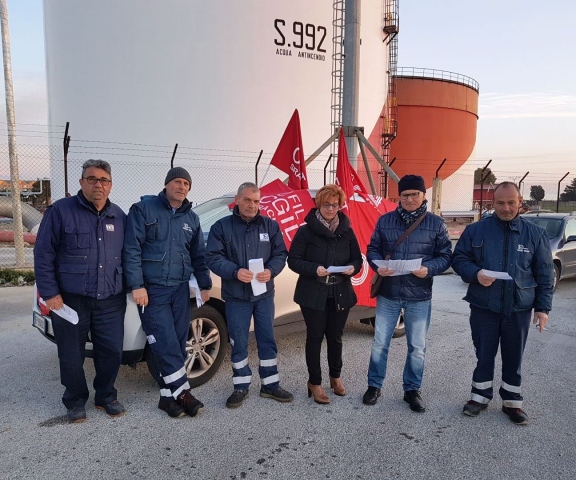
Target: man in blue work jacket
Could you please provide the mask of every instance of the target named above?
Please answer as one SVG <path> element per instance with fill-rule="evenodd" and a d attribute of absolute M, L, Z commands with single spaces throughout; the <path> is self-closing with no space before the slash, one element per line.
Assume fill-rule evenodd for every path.
<path fill-rule="evenodd" d="M 494 190 L 494 215 L 468 226 L 464 231 L 455 248 L 452 267 L 469 286 L 464 300 L 470 303 L 470 325 L 477 362 L 472 378 L 471 399 L 465 404 L 462 414 L 474 417 L 487 407 L 493 396 L 495 357 L 500 346 L 502 362 L 502 380 L 499 391 L 502 402 L 502 411 L 517 425 L 528 425 L 528 417 L 523 410 L 523 398 L 521 388 L 521 365 L 533 310 L 533 322 L 542 330 L 548 321 L 548 314 L 552 307 L 554 266 L 548 237 L 544 229 L 519 216 L 522 205 L 522 197 L 518 186 L 511 182 L 502 182 Z M 501 274 L 507 274 L 507 279 L 500 278 Z"/>
<path fill-rule="evenodd" d="M 191 203 L 186 199 L 191 187 L 191 177 L 183 167 L 174 167 L 166 174 L 164 190 L 156 196 L 147 196 L 130 208 L 127 221 L 124 256 L 124 267 L 127 283 L 138 309 L 144 332 L 161 374 L 159 382 L 160 396 L 158 407 L 172 417 L 177 418 L 186 414 L 195 417 L 205 405 L 192 395 L 185 368 L 186 346 L 190 325 L 191 310 L 189 284 L 190 277 L 193 273 L 200 288 L 203 303 L 207 301 L 212 284 L 205 260 L 205 243 L 198 216 L 191 209 Z"/>
<path fill-rule="evenodd" d="M 235 200 L 233 215 L 224 218 L 215 223 L 210 230 L 207 243 L 208 267 L 222 279 L 222 297 L 225 302 L 225 308 L 232 351 L 231 355 L 234 390 L 225 405 L 229 408 L 238 408 L 248 396 L 252 373 L 248 363 L 248 340 L 251 318 L 254 317 L 254 327 L 260 363 L 259 372 L 261 383 L 260 396 L 283 402 L 292 402 L 293 395 L 280 387 L 277 363 L 277 347 L 274 337 L 273 327 L 274 313 L 274 279 L 285 266 L 287 251 L 278 223 L 271 218 L 259 215 L 260 189 L 253 183 L 247 182 L 240 185 Z M 254 295 L 251 283 L 253 279 L 266 284 L 266 292 Z M 249 261 L 261 259 L 264 269 L 255 275 L 250 269 Z"/>
<path fill-rule="evenodd" d="M 96 374 L 93 382 L 96 408 L 105 410 L 108 415 L 115 417 L 125 414 L 125 408 L 117 399 L 117 391 L 114 386 L 122 356 L 126 299 L 121 262 L 126 216 L 122 210 L 108 199 L 112 186 L 111 168 L 108 162 L 100 160 L 88 160 L 83 164 L 78 195 L 60 199 L 48 208 L 40 225 L 34 250 L 34 265 L 37 290 L 49 309 L 59 356 L 61 382 L 65 389 L 62 400 L 67 410 L 67 418 L 70 423 L 79 423 L 87 420 L 85 407 L 89 394 L 83 367 L 85 355 L 85 347 L 89 332 L 93 346 L 93 355 Z M 62 318 L 56 312 L 66 304 L 78 313 L 78 323 L 74 324 Z"/>

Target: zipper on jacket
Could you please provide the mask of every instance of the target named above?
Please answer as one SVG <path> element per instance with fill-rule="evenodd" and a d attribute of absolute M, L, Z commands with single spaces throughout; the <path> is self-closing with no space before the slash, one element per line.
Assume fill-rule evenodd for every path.
<path fill-rule="evenodd" d="M 509 234 L 510 227 L 508 222 L 505 225 L 504 245 L 503 268 L 507 271 L 508 260 Z M 500 309 L 501 312 L 504 313 L 504 305 L 505 301 L 506 285 L 504 281 L 501 292 Z"/>

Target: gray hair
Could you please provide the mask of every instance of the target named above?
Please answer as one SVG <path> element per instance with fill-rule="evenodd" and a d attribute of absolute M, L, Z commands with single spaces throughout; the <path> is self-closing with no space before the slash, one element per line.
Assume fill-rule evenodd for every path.
<path fill-rule="evenodd" d="M 107 172 L 112 177 L 111 171 L 111 167 L 109 163 L 103 160 L 95 159 L 89 159 L 83 163 L 82 168 L 82 176 L 83 178 L 88 168 L 98 168 L 103 170 Z"/>
<path fill-rule="evenodd" d="M 243 182 L 239 187 L 237 193 L 237 195 L 240 195 L 243 190 L 248 189 L 255 191 L 259 191 L 260 190 L 258 186 L 254 183 L 250 182 Z"/>

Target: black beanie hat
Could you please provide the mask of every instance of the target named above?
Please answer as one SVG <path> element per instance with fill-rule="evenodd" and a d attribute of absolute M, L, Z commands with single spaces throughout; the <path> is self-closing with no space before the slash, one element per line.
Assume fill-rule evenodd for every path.
<path fill-rule="evenodd" d="M 169 170 L 165 179 L 165 185 L 169 183 L 171 181 L 177 178 L 181 178 L 187 180 L 190 184 L 191 186 L 191 177 L 187 170 L 181 167 L 174 167 Z"/>
<path fill-rule="evenodd" d="M 416 175 L 405 175 L 399 180 L 398 185 L 398 192 L 401 193 L 406 190 L 418 190 L 425 193 L 426 191 L 425 181 L 424 181 L 423 177 Z"/>

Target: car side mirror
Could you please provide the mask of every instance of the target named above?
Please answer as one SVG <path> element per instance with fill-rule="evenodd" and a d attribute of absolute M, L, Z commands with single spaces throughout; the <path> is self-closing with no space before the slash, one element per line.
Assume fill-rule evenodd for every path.
<path fill-rule="evenodd" d="M 576 241 L 576 235 L 571 235 L 567 237 L 566 243 L 567 243 L 571 242 Z"/>

